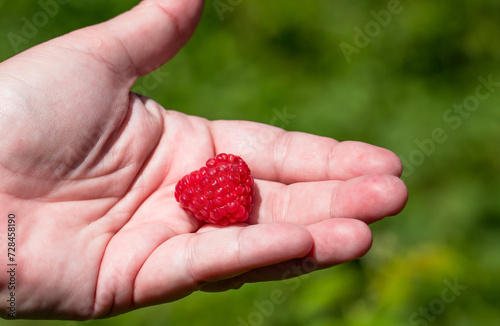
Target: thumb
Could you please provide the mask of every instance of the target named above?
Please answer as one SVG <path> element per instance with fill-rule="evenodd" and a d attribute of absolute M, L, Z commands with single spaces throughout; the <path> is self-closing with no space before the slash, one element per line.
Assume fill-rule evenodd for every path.
<path fill-rule="evenodd" d="M 204 0 L 143 0 L 134 8 L 106 22 L 79 30 L 67 35 L 70 38 L 76 38 L 75 43 L 89 51 L 101 61 L 112 66 L 113 71 L 125 74 L 125 78 L 137 78 L 158 68 L 172 58 L 187 42 L 196 28 L 201 16 Z"/>

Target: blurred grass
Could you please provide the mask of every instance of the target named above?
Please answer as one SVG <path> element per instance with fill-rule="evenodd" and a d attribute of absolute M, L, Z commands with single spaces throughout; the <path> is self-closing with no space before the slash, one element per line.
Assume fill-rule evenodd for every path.
<path fill-rule="evenodd" d="M 315 1 L 310 3 L 281 1 L 243 1 L 220 18 L 212 0 L 207 0 L 203 20 L 193 38 L 177 57 L 160 69 L 162 80 L 152 88 L 140 79 L 135 87 L 167 108 L 212 119 L 238 119 L 272 123 L 278 109 L 295 116 L 283 127 L 344 140 L 359 140 L 391 149 L 405 161 L 405 178 L 411 198 L 403 213 L 373 225 L 374 245 L 369 254 L 362 259 L 299 279 L 296 283 L 282 282 L 248 285 L 239 290 L 220 294 L 197 293 L 177 302 L 141 310 L 107 320 L 86 322 L 0 321 L 12 325 L 199 325 L 239 325 L 239 318 L 256 325 L 412 325 L 496 325 L 500 321 L 499 246 L 500 208 L 498 198 L 500 191 L 500 92 L 498 88 L 454 130 L 442 114 L 475 93 L 479 75 L 500 82 L 499 54 L 500 2 L 492 0 L 401 1 L 402 12 L 391 16 L 391 22 L 380 30 L 367 46 L 351 56 L 352 62 L 348 64 L 339 46 L 342 41 L 354 45 L 355 25 L 361 28 L 374 19 L 370 12 L 386 9 L 389 1 Z M 106 20 L 132 7 L 137 0 L 77 1 L 60 6 L 58 13 L 22 46 L 22 50 L 75 29 Z M 37 2 L 0 1 L 0 61 L 16 54 L 7 33 L 21 34 L 25 18 L 29 20 L 42 9 Z M 429 139 L 436 128 L 444 130 L 447 140 L 417 162 L 418 142 Z M 274 290 L 282 291 L 285 301 L 266 316 L 254 306 L 267 302 Z M 467 288 L 441 309 L 442 293 L 454 280 Z"/>

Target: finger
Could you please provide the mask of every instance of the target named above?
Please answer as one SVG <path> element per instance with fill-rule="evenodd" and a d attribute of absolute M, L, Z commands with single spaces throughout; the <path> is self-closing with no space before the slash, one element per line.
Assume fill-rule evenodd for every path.
<path fill-rule="evenodd" d="M 60 41 L 90 52 L 99 60 L 109 65 L 117 72 L 124 73 L 124 77 L 133 78 L 146 74 L 154 70 L 172 58 L 189 39 L 197 26 L 203 7 L 203 0 L 143 0 L 134 8 L 106 22 L 77 31 L 64 37 Z"/>
<path fill-rule="evenodd" d="M 400 176 L 402 171 L 402 165 L 400 160 L 395 154 L 388 150 L 364 143 L 351 141 L 341 142 L 328 138 L 297 132 L 288 132 L 272 126 L 252 122 L 214 121 L 212 125 L 212 134 L 217 152 L 230 152 L 242 156 L 247 162 L 256 178 L 281 182 L 289 184 L 294 182 L 328 180 L 345 180 L 363 175 L 378 174 L 384 174 Z"/>
<path fill-rule="evenodd" d="M 278 183 L 258 180 L 256 182 L 256 193 L 249 221 L 250 224 L 275 222 L 282 221 L 307 225 L 332 218 L 348 218 L 359 219 L 366 223 L 372 223 L 384 217 L 397 214 L 404 208 L 408 195 L 406 186 L 398 177 L 386 175 L 372 175 L 359 177 L 344 181 L 328 181 L 301 183 L 297 183 L 290 185 L 283 185 Z"/>
<path fill-rule="evenodd" d="M 270 266 L 258 268 L 226 280 L 221 280 L 205 284 L 200 290 L 210 292 L 241 288 L 242 284 L 278 280 L 284 280 L 310 273 L 314 271 L 326 268 L 353 260 L 361 257 L 367 253 L 371 246 L 372 242 L 372 233 L 368 226 L 364 223 L 358 220 L 338 218 L 324 221 L 308 226 L 307 229 L 313 237 L 314 243 L 313 247 L 309 254 L 305 257 L 291 260 Z M 292 285 L 297 281 L 289 281 Z"/>
<path fill-rule="evenodd" d="M 135 280 L 134 304 L 139 307 L 179 299 L 198 289 L 203 283 L 232 277 L 252 269 L 285 261 L 304 256 L 311 250 L 312 242 L 310 234 L 304 227 L 286 223 L 271 224 L 252 226 L 235 226 L 220 228 L 198 234 L 187 234 L 172 238 L 156 249 L 142 267 Z"/>

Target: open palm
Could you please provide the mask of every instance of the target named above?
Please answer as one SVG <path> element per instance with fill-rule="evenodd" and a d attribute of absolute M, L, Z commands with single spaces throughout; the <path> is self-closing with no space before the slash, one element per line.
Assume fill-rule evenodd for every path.
<path fill-rule="evenodd" d="M 391 151 L 358 142 L 343 142 L 301 133 L 290 133 L 268 125 L 239 121 L 211 121 L 173 111 L 167 111 L 150 99 L 131 93 L 130 89 L 137 78 L 171 59 L 190 37 L 197 24 L 203 4 L 202 0 L 164 1 L 146 0 L 132 10 L 105 23 L 76 31 L 35 47 L 0 64 L 0 206 L 4 217 L 11 213 L 16 215 L 17 318 L 81 319 L 111 316 L 144 306 L 176 300 L 197 290 L 220 291 L 238 287 L 245 283 L 295 276 L 298 267 L 306 259 L 314 269 L 324 268 L 362 256 L 371 246 L 371 233 L 367 224 L 399 212 L 407 201 L 406 188 L 399 178 L 402 163 Z M 202 166 L 207 159 L 221 152 L 241 154 L 253 172 L 256 193 L 249 223 L 225 227 L 205 225 L 185 213 L 173 198 L 175 184 L 182 176 Z M 7 297 L 7 275 L 0 275 L 2 300 Z M 6 235 L 4 231 L 0 236 L 1 243 L 6 252 Z"/>

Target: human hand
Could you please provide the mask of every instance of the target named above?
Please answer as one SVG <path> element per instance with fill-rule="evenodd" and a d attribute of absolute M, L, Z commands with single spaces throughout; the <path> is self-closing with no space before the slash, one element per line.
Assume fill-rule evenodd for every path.
<path fill-rule="evenodd" d="M 398 177 L 402 168 L 399 159 L 390 151 L 359 142 L 341 142 L 308 134 L 287 132 L 271 126 L 244 121 L 211 121 L 164 109 L 152 100 L 129 92 L 136 79 L 171 59 L 191 36 L 201 15 L 203 0 L 146 0 L 132 10 L 105 23 L 79 30 L 35 47 L 0 64 L 0 205 L 4 219 L 12 212 L 16 217 L 16 318 L 79 319 L 107 317 L 145 306 L 176 300 L 197 290 L 220 291 L 238 287 L 245 283 L 296 276 L 296 267 L 306 260 L 318 270 L 363 256 L 371 246 L 371 233 L 367 224 L 397 213 L 404 207 L 407 197 L 406 187 Z M 242 153 L 255 179 L 256 196 L 249 223 L 224 227 L 205 225 L 185 213 L 173 197 L 175 184 L 184 175 L 200 167 L 210 157 L 221 152 Z M 0 276 L 0 296 L 3 303 L 9 297 L 7 273 Z M 0 234 L 1 252 L 7 252 L 7 234 Z"/>

